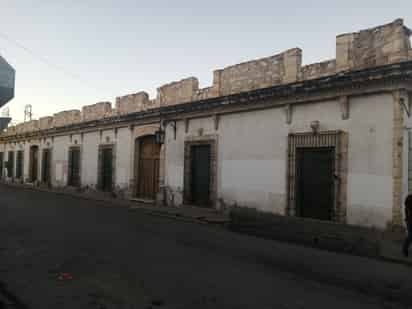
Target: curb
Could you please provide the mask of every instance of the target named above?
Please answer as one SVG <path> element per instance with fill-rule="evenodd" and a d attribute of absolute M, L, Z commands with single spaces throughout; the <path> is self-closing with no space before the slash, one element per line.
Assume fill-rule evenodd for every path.
<path fill-rule="evenodd" d="M 78 194 L 65 191 L 54 190 L 50 189 L 25 185 L 0 182 L 4 185 L 10 187 L 29 191 L 33 191 L 50 193 L 58 195 L 62 195 L 80 199 L 85 200 L 90 200 L 100 202 L 109 203 L 113 207 L 124 207 L 131 211 L 137 210 L 142 212 L 148 215 L 171 219 L 178 221 L 208 225 L 222 226 L 224 224 L 219 224 L 212 222 L 208 222 L 208 220 L 200 220 L 189 216 L 185 216 L 176 214 L 171 214 L 166 211 L 165 212 L 157 210 L 150 209 L 145 207 L 136 206 L 137 202 L 133 201 L 123 200 L 107 199 L 89 196 L 82 194 Z"/>

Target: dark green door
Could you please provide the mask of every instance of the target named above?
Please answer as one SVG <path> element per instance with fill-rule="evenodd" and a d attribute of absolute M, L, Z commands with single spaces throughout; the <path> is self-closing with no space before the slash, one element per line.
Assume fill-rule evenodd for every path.
<path fill-rule="evenodd" d="M 333 180 L 334 158 L 334 148 L 302 148 L 297 150 L 298 169 L 297 172 L 297 212 L 298 216 L 323 220 L 331 220 L 332 216 L 334 199 L 334 184 Z"/>
<path fill-rule="evenodd" d="M 23 153 L 24 155 L 23 151 L 19 151 L 17 152 L 16 165 L 16 177 L 17 179 L 21 179 L 23 175 Z"/>
<path fill-rule="evenodd" d="M 69 150 L 69 154 L 68 183 L 69 186 L 78 187 L 80 186 L 80 148 L 76 147 L 74 147 Z"/>
<path fill-rule="evenodd" d="M 112 186 L 113 164 L 113 152 L 112 148 L 103 148 L 102 151 L 101 158 L 102 162 L 101 177 L 101 189 L 106 192 L 108 192 L 112 191 Z"/>
<path fill-rule="evenodd" d="M 42 182 L 48 184 L 50 183 L 50 164 L 51 166 L 50 157 L 50 149 L 45 149 L 43 150 L 42 165 Z"/>
<path fill-rule="evenodd" d="M 14 153 L 13 151 L 9 151 L 8 154 L 8 177 L 10 178 L 14 177 Z"/>
<path fill-rule="evenodd" d="M 206 207 L 210 205 L 210 184 L 211 178 L 210 169 L 211 149 L 211 145 L 196 145 L 192 146 L 191 153 L 192 160 L 191 165 L 191 192 L 192 202 L 194 205 Z"/>

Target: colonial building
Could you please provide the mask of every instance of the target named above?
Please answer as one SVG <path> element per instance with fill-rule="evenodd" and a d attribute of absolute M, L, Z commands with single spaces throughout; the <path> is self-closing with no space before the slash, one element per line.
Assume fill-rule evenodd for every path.
<path fill-rule="evenodd" d="M 155 100 L 143 92 L 117 98 L 114 109 L 109 101 L 86 106 L 79 110 L 66 111 L 8 128 L 0 137 L 0 152 L 9 169 L 3 174 L 4 181 L 22 182 L 62 187 L 113 192 L 119 197 L 149 199 L 172 206 L 187 204 L 220 209 L 233 206 L 247 206 L 274 213 L 379 228 L 402 225 L 402 201 L 412 185 L 411 130 L 410 108 L 412 101 L 412 51 L 409 37 L 411 32 L 399 19 L 389 24 L 336 37 L 336 59 L 302 66 L 302 50 L 295 48 L 273 56 L 227 67 L 214 72 L 212 87 L 200 89 L 198 80 L 193 77 L 159 87 Z"/>

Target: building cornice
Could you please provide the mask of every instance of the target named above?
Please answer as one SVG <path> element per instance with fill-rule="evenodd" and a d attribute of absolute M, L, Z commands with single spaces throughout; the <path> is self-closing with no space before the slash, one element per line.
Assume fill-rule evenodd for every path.
<path fill-rule="evenodd" d="M 231 95 L 156 108 L 143 111 L 89 121 L 76 123 L 65 126 L 13 135 L 6 135 L 0 136 L 0 142 L 4 142 L 63 135 L 125 127 L 157 123 L 162 119 L 180 119 L 205 116 L 219 113 L 223 114 L 278 107 L 290 104 L 307 104 L 324 100 L 328 100 L 342 96 L 366 95 L 385 92 L 390 92 L 396 89 L 405 89 L 412 92 L 412 60 L 399 63 L 353 71 L 341 72 L 337 74 L 320 78 L 254 90 Z"/>

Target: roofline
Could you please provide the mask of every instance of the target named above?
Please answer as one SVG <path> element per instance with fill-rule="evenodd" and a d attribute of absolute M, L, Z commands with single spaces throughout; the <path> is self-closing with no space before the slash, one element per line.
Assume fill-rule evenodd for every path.
<path fill-rule="evenodd" d="M 139 122 L 148 122 L 162 118 L 170 118 L 180 115 L 196 112 L 203 112 L 212 111 L 217 108 L 225 108 L 235 106 L 248 106 L 252 107 L 257 102 L 275 98 L 279 99 L 291 97 L 304 94 L 312 94 L 336 88 L 342 88 L 355 85 L 364 85 L 375 81 L 381 81 L 389 79 L 408 80 L 412 81 L 412 60 L 398 63 L 358 70 L 343 72 L 328 76 L 315 79 L 274 86 L 230 95 L 167 106 L 163 106 L 145 111 L 130 113 L 128 114 L 72 124 L 66 126 L 28 132 L 16 135 L 7 135 L 0 136 L 0 141 L 11 139 L 18 136 L 47 135 L 53 135 L 68 131 L 83 129 L 89 130 L 98 126 L 113 125 L 117 125 Z"/>

